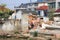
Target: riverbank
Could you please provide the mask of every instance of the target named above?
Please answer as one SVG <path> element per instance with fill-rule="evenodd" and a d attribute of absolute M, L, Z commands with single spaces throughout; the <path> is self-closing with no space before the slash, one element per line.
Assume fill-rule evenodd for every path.
<path fill-rule="evenodd" d="M 57 30 L 52 30 L 52 31 L 51 30 L 40 30 L 40 32 L 38 33 L 38 36 L 35 37 L 29 33 L 23 34 L 22 32 L 19 33 L 19 32 L 14 32 L 14 33 L 11 32 L 11 33 L 7 33 L 1 30 L 0 30 L 0 40 L 3 39 L 3 40 L 6 39 L 6 40 L 30 40 L 30 39 L 33 39 L 33 40 L 40 40 L 41 39 L 42 40 L 52 39 L 52 40 L 55 40 L 55 39 L 60 39 L 60 34 L 58 33 L 57 32 L 60 32 L 60 31 Z M 56 32 L 57 31 L 57 32 Z"/>

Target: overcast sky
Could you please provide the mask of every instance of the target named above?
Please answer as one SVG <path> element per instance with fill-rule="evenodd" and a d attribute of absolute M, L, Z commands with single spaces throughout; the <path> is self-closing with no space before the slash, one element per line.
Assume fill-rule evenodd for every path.
<path fill-rule="evenodd" d="M 5 7 L 12 9 L 13 11 L 14 7 L 14 6 L 18 6 L 22 3 L 29 3 L 31 1 L 29 0 L 0 0 L 0 4 L 6 4 L 7 6 Z M 33 2 L 38 1 L 36 0 L 30 0 Z"/>

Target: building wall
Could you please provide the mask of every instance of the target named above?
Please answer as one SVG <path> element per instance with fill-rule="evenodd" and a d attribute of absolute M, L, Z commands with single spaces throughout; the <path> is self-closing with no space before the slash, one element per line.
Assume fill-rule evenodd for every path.
<path fill-rule="evenodd" d="M 49 11 L 50 9 L 53 10 L 58 10 L 56 9 L 60 8 L 60 0 L 37 0 L 37 2 L 47 2 L 49 5 Z"/>
<path fill-rule="evenodd" d="M 37 0 L 37 2 L 55 2 L 57 0 Z"/>
<path fill-rule="evenodd" d="M 51 0 L 47 2 L 50 4 L 50 8 L 57 10 L 59 7 L 60 9 L 60 0 Z"/>
<path fill-rule="evenodd" d="M 60 0 L 56 0 L 56 11 L 59 7 L 60 9 Z"/>

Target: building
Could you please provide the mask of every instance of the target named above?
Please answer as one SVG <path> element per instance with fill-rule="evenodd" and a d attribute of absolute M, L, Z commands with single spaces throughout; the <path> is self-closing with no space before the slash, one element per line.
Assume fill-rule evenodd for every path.
<path fill-rule="evenodd" d="M 47 2 L 49 5 L 49 10 L 56 10 L 60 8 L 60 0 L 37 0 L 37 2 Z"/>
<path fill-rule="evenodd" d="M 39 10 L 40 11 L 40 10 L 45 10 L 46 9 L 46 6 L 43 5 L 48 4 L 46 2 L 33 2 L 33 3 L 26 3 L 26 4 L 22 4 L 20 6 L 15 8 L 16 10 L 22 10 L 24 13 L 27 12 L 28 13 L 32 12 L 33 14 L 37 14 Z M 42 4 L 42 5 L 41 5 Z M 40 6 L 41 6 L 41 7 Z M 45 7 L 45 8 L 44 8 Z"/>
<path fill-rule="evenodd" d="M 28 11 L 27 12 L 31 11 L 35 11 L 35 9 L 38 5 L 38 3 L 25 3 L 27 4 L 22 4 L 18 7 L 16 8 L 20 8 L 18 9 L 23 8 L 20 10 L 24 11 Z"/>
<path fill-rule="evenodd" d="M 31 12 L 36 13 L 37 12 L 36 8 L 38 7 L 38 4 L 47 3 L 48 3 L 49 8 L 48 11 L 51 12 L 49 11 L 54 11 L 60 8 L 60 0 L 37 0 L 37 2 L 28 3 L 24 4 L 23 3 L 19 6 L 17 10 L 20 9 L 25 12 Z"/>
<path fill-rule="evenodd" d="M 36 13 L 36 9 L 39 3 L 45 3 L 43 2 L 48 3 L 49 7 L 49 11 L 53 11 L 52 10 L 54 11 L 60 8 L 60 0 L 37 0 L 37 2 L 28 3 L 24 4 L 23 3 L 18 7 L 17 8 L 22 10 L 26 12 L 27 11 L 28 12 L 35 11 Z"/>

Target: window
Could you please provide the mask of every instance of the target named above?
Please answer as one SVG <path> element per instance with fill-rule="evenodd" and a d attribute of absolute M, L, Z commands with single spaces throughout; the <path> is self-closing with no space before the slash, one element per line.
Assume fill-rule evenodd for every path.
<path fill-rule="evenodd" d="M 55 2 L 52 3 L 52 8 L 55 8 Z"/>
<path fill-rule="evenodd" d="M 55 6 L 55 2 L 51 3 L 49 3 L 49 8 L 55 8 L 56 4 Z"/>
<path fill-rule="evenodd" d="M 29 10 L 30 11 L 31 11 L 30 7 Z"/>
<path fill-rule="evenodd" d="M 38 3 L 33 4 L 36 6 L 38 6 Z"/>
<path fill-rule="evenodd" d="M 60 2 L 58 2 L 58 5 L 60 9 Z"/>
<path fill-rule="evenodd" d="M 30 9 L 33 11 L 34 11 L 34 8 Z"/>

